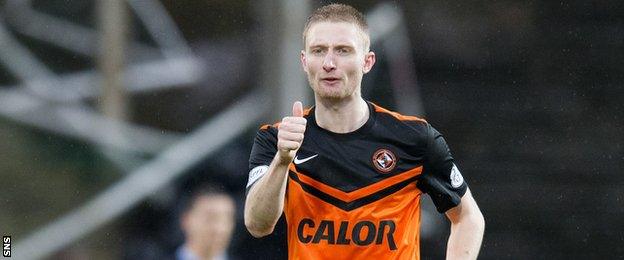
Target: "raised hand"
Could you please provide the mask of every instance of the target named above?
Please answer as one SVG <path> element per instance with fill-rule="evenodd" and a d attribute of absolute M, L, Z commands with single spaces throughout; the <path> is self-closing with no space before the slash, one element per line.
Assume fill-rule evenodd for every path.
<path fill-rule="evenodd" d="M 278 155 L 282 163 L 291 163 L 298 149 L 300 148 L 304 138 L 304 134 L 306 127 L 307 120 L 303 116 L 303 107 L 301 102 L 297 101 L 293 103 L 292 116 L 284 117 L 278 127 L 277 144 Z"/>

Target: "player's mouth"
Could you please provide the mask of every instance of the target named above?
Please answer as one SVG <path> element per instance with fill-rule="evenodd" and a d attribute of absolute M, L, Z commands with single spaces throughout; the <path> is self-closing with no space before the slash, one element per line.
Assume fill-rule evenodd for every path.
<path fill-rule="evenodd" d="M 340 78 L 334 77 L 323 77 L 325 78 L 321 78 L 321 81 L 327 84 L 332 85 L 340 81 Z"/>

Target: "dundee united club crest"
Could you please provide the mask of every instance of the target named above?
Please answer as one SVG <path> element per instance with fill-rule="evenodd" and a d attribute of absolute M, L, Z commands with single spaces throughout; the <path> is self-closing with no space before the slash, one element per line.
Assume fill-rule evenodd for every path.
<path fill-rule="evenodd" d="M 390 151 L 386 149 L 378 149 L 374 154 L 372 158 L 372 163 L 379 172 L 383 173 L 387 173 L 394 169 L 397 163 L 396 156 Z"/>

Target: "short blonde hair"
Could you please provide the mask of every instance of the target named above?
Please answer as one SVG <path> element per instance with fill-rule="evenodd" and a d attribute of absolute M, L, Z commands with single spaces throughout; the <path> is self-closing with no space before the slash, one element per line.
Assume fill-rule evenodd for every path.
<path fill-rule="evenodd" d="M 305 49 L 306 43 L 306 37 L 310 28 L 314 23 L 321 22 L 347 22 L 355 25 L 362 31 L 365 44 L 365 51 L 368 51 L 370 47 L 370 39 L 368 25 L 363 14 L 353 7 L 349 5 L 341 4 L 329 4 L 321 7 L 315 10 L 308 18 L 303 31 L 303 43 Z"/>

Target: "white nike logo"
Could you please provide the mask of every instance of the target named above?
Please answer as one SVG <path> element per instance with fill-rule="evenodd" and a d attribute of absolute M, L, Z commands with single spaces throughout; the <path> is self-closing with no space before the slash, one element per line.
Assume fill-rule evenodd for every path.
<path fill-rule="evenodd" d="M 303 163 L 312 159 L 318 156 L 318 154 L 315 154 L 315 155 L 305 158 L 300 160 L 300 158 L 299 160 L 297 155 L 294 159 L 294 163 L 298 165 L 299 164 Z"/>

